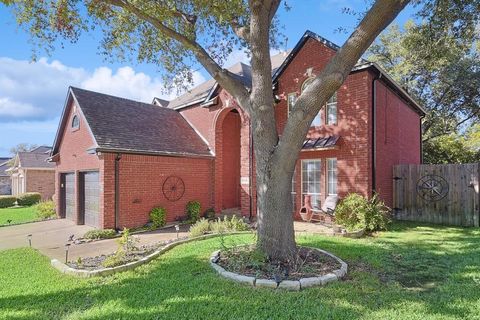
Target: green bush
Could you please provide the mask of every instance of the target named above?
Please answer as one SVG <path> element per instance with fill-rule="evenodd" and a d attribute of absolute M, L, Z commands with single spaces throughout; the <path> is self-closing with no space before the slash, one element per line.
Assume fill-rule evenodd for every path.
<path fill-rule="evenodd" d="M 215 210 L 212 208 L 210 208 L 206 210 L 203 215 L 205 219 L 214 219 L 216 215 Z"/>
<path fill-rule="evenodd" d="M 117 251 L 116 253 L 112 255 L 107 257 L 102 263 L 102 266 L 106 268 L 112 268 L 123 264 L 124 262 L 125 256 L 125 252 L 121 251 Z"/>
<path fill-rule="evenodd" d="M 0 197 L 0 208 L 6 208 L 14 206 L 14 205 L 17 200 L 17 199 L 15 196 L 3 195 L 1 196 Z"/>
<path fill-rule="evenodd" d="M 18 196 L 17 199 L 17 204 L 20 206 L 31 206 L 40 202 L 41 200 L 41 194 L 36 192 L 27 192 L 29 193 L 24 193 Z"/>
<path fill-rule="evenodd" d="M 47 219 L 55 216 L 56 215 L 55 204 L 54 202 L 50 200 L 51 201 L 42 201 L 35 205 L 34 209 L 35 211 L 36 216 L 42 219 Z"/>
<path fill-rule="evenodd" d="M 384 230 L 390 221 L 389 212 L 389 208 L 385 206 L 383 202 L 379 200 L 377 195 L 374 195 L 370 200 L 356 193 L 352 193 L 342 200 L 336 208 L 335 211 L 335 219 L 336 223 L 343 226 L 348 232 L 359 230 L 364 228 L 368 231 Z"/>
<path fill-rule="evenodd" d="M 226 215 L 223 220 L 219 217 L 216 221 L 212 222 L 211 229 L 212 232 L 218 233 L 236 231 L 248 231 L 250 228 L 248 224 L 244 222 L 242 218 L 238 218 L 238 217 L 234 215 L 229 218 Z"/>
<path fill-rule="evenodd" d="M 154 207 L 150 212 L 150 220 L 152 223 L 152 228 L 155 229 L 165 226 L 166 222 L 166 209 L 161 207 Z"/>
<path fill-rule="evenodd" d="M 190 228 L 190 235 L 193 237 L 200 236 L 209 233 L 221 233 L 237 231 L 246 231 L 250 230 L 250 226 L 241 219 L 235 216 L 230 217 L 232 218 L 224 217 L 223 221 L 220 217 L 214 221 L 210 221 L 204 218 L 201 219 L 194 224 Z"/>
<path fill-rule="evenodd" d="M 196 223 L 190 227 L 190 233 L 191 237 L 195 237 L 203 235 L 208 233 L 212 230 L 210 230 L 211 224 L 207 219 L 203 218 L 199 220 Z"/>
<path fill-rule="evenodd" d="M 102 229 L 104 230 L 97 229 L 93 229 L 95 230 L 91 230 L 85 233 L 83 237 L 86 239 L 107 239 L 115 237 L 117 234 L 117 232 L 115 230 L 111 229 Z"/>
<path fill-rule="evenodd" d="M 186 205 L 185 214 L 186 212 L 187 219 L 189 223 L 194 223 L 200 219 L 201 206 L 199 201 L 189 201 Z"/>

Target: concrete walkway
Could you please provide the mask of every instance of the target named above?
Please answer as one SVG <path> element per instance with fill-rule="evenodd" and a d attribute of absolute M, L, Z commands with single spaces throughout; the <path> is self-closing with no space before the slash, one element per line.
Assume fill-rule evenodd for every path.
<path fill-rule="evenodd" d="M 0 250 L 29 246 L 27 235 L 32 234 L 32 246 L 50 258 L 64 261 L 65 257 L 65 244 L 68 243 L 68 239 L 72 234 L 76 238 L 81 238 L 84 233 L 94 228 L 83 225 L 76 225 L 69 220 L 63 219 L 57 219 L 14 226 L 4 227 L 0 227 Z M 115 252 L 118 247 L 118 239 L 109 239 L 77 244 L 71 244 L 69 248 L 69 260 L 75 260 L 79 257 L 92 257 L 104 254 L 109 254 Z M 139 241 L 139 245 L 148 245 L 178 238 L 174 227 L 149 232 L 135 234 Z M 297 235 L 308 234 L 318 234 L 331 235 L 333 231 L 329 228 L 321 225 L 303 222 L 295 222 L 295 231 Z M 188 226 L 181 226 L 178 237 L 188 237 Z"/>

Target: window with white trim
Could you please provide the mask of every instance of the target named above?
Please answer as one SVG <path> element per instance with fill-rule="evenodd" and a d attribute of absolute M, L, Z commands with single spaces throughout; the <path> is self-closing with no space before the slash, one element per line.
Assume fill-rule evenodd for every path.
<path fill-rule="evenodd" d="M 73 130 L 78 129 L 80 125 L 80 121 L 78 115 L 74 115 L 72 121 L 71 126 Z"/>
<path fill-rule="evenodd" d="M 335 92 L 333 96 L 329 99 L 326 105 L 326 118 L 327 124 L 332 125 L 338 124 L 337 123 L 337 92 Z"/>
<path fill-rule="evenodd" d="M 287 97 L 288 114 L 289 116 L 295 104 L 297 98 L 297 94 L 295 92 L 293 93 L 289 93 L 287 96 Z"/>
<path fill-rule="evenodd" d="M 330 158 L 328 159 L 327 160 L 327 191 L 328 195 L 337 195 L 337 159 L 335 158 Z"/>
<path fill-rule="evenodd" d="M 309 160 L 302 160 L 302 202 L 306 195 L 311 195 L 311 203 L 312 207 L 316 209 L 320 209 L 321 205 L 321 159 L 313 159 Z"/>
<path fill-rule="evenodd" d="M 314 119 L 311 124 L 312 127 L 319 126 L 320 126 L 323 124 L 322 117 L 322 111 L 320 108 L 320 110 Z M 302 92 L 312 83 L 315 78 L 314 77 L 310 77 L 303 82 L 301 89 Z"/>

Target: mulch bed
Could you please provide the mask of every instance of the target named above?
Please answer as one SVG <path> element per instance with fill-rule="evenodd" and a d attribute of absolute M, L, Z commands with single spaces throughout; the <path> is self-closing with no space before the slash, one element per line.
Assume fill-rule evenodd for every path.
<path fill-rule="evenodd" d="M 120 265 L 126 264 L 132 262 L 137 261 L 159 249 L 169 243 L 180 240 L 186 239 L 186 237 L 181 237 L 181 238 L 173 240 L 166 241 L 153 244 L 140 246 L 131 248 L 123 257 Z M 76 269 L 89 270 L 95 270 L 104 269 L 103 263 L 107 258 L 115 256 L 116 252 L 106 255 L 101 255 L 93 257 L 83 257 L 74 261 L 70 261 L 66 264 L 71 267 Z"/>
<path fill-rule="evenodd" d="M 302 278 L 321 276 L 332 272 L 333 270 L 340 269 L 341 266 L 339 262 L 333 258 L 314 249 L 303 247 L 299 247 L 295 260 L 288 264 L 275 264 L 270 262 L 258 251 L 254 245 L 231 248 L 227 250 L 222 250 L 220 254 L 220 259 L 216 263 L 228 271 L 248 276 L 265 279 L 272 279 L 276 281 L 287 280 L 299 280 Z"/>

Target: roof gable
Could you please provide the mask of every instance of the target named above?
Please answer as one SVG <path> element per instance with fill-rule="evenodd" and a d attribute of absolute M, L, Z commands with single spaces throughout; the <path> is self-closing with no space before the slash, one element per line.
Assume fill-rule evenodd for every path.
<path fill-rule="evenodd" d="M 82 89 L 71 87 L 69 91 L 71 98 L 67 98 L 67 105 L 59 128 L 59 132 L 65 131 L 65 123 L 69 110 L 69 102 L 73 99 L 81 113 L 96 143 L 94 147 L 97 151 L 152 154 L 212 156 L 208 147 L 183 117 L 177 111 L 151 104 L 144 103 Z M 58 152 L 60 140 L 58 132 L 53 152 Z"/>

